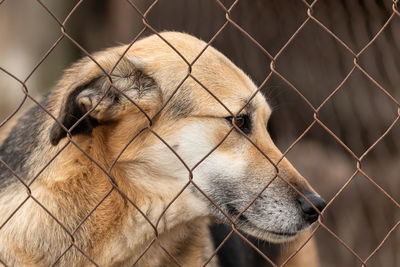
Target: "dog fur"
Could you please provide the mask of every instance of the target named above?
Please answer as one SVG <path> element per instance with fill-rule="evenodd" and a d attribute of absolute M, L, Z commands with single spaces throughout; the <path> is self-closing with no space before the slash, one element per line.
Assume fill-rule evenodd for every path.
<path fill-rule="evenodd" d="M 174 264 L 163 247 L 183 266 L 200 266 L 212 254 L 213 246 L 208 230 L 210 219 L 229 223 L 225 216 L 208 201 L 193 184 L 189 184 L 173 204 L 168 205 L 190 180 L 190 168 L 196 167 L 193 171 L 193 182 L 229 216 L 235 218 L 275 175 L 275 167 L 263 156 L 264 152 L 274 163 L 278 163 L 279 175 L 304 194 L 316 194 L 307 182 L 282 155 L 273 143 L 266 129 L 271 110 L 263 96 L 258 92 L 246 107 L 245 105 L 257 88 L 248 76 L 214 48 L 208 47 L 192 66 L 190 72 L 193 77 L 187 77 L 190 68 L 181 57 L 158 36 L 153 35 L 138 41 L 124 54 L 127 46 L 112 48 L 92 55 L 101 67 L 87 57 L 71 66 L 52 91 L 42 98 L 41 104 L 59 121 L 57 122 L 37 105 L 21 117 L 0 148 L 1 159 L 29 186 L 30 192 L 2 163 L 0 167 L 0 225 L 5 225 L 0 230 L 0 260 L 11 266 L 47 266 L 56 263 L 61 266 L 80 266 L 90 264 L 83 252 L 101 266 L 119 266 L 132 265 L 152 242 L 157 234 L 158 238 L 138 261 L 137 266 L 168 266 Z M 282 179 L 277 177 L 238 220 L 236 226 L 242 231 L 261 239 L 273 242 L 282 242 L 295 239 L 298 234 L 310 225 L 299 206 L 298 193 Z M 174 32 L 160 34 L 191 63 L 206 46 L 204 42 L 186 34 Z M 237 122 L 231 115 L 246 116 L 246 124 L 243 130 L 263 153 L 256 148 L 235 128 L 218 148 L 197 166 L 199 161 L 217 145 Z M 212 92 L 232 113 L 226 110 L 203 86 Z M 72 143 L 60 122 L 71 132 Z M 142 213 L 154 224 L 158 223 L 156 232 Z M 215 267 L 218 263 L 215 257 L 209 264 Z M 149 120 L 143 112 L 149 117 L 155 116 L 148 129 Z M 111 179 L 101 168 L 108 171 L 111 166 Z M 78 120 L 89 111 L 88 115 L 77 124 Z M 171 148 L 181 157 L 184 163 L 172 152 Z M 170 102 L 156 115 L 169 98 Z M 12 212 L 22 203 L 16 214 Z M 86 157 L 86 152 L 96 163 Z"/>

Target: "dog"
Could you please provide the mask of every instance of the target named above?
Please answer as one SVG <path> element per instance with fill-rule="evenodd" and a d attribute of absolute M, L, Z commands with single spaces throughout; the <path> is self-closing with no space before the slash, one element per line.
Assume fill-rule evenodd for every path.
<path fill-rule="evenodd" d="M 272 111 L 265 99 L 248 76 L 221 53 L 201 40 L 187 34 L 175 32 L 165 32 L 141 39 L 130 47 L 122 46 L 108 49 L 93 55 L 93 59 L 86 57 L 71 66 L 52 90 L 36 105 L 20 118 L 2 144 L 0 151 L 2 161 L 0 179 L 0 260 L 8 265 L 17 266 L 84 266 L 93 263 L 103 266 L 123 266 L 135 264 L 139 266 L 200 266 L 206 262 L 211 266 L 219 265 L 216 257 L 209 260 L 215 248 L 207 228 L 212 220 L 232 225 L 233 220 L 238 230 L 263 240 L 280 243 L 293 240 L 316 220 L 326 204 L 275 146 L 267 131 L 267 123 Z"/>

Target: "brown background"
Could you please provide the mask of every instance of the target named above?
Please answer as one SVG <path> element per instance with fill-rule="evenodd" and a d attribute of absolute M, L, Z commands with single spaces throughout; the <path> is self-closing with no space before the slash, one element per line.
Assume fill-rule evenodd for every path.
<path fill-rule="evenodd" d="M 50 88 L 60 76 L 64 68 L 83 55 L 82 51 L 65 37 L 30 77 L 31 72 L 57 39 L 61 36 L 60 27 L 37 1 L 8 0 L 0 3 L 0 66 L 22 80 L 29 78 L 26 83 L 30 92 L 38 97 Z M 289 81 L 317 108 L 338 86 L 354 66 L 352 54 L 316 22 L 311 19 L 286 48 L 275 62 L 277 71 Z M 358 158 L 383 134 L 398 116 L 398 106 L 359 70 L 355 70 L 339 90 L 319 111 L 318 117 Z M 332 203 L 326 211 L 324 221 L 328 227 L 363 259 L 369 256 L 400 219 L 400 209 L 362 175 L 358 174 L 354 179 Z M 317 124 L 288 152 L 288 157 L 324 198 L 330 201 L 357 169 L 356 161 L 346 149 L 322 127 Z M 67 33 L 89 52 L 132 41 L 143 27 L 142 19 L 127 1 L 86 0 L 82 3 L 73 14 L 66 25 Z M 307 18 L 307 5 L 301 1 L 288 0 L 284 1 L 241 0 L 232 9 L 231 18 L 264 47 L 274 57 Z M 319 1 L 312 7 L 312 15 L 329 29 L 357 54 L 369 43 L 393 13 L 391 1 L 375 0 L 344 0 L 340 1 Z M 171 1 L 159 1 L 148 14 L 148 23 L 158 31 L 169 30 L 184 31 L 208 41 L 226 21 L 225 12 L 214 0 L 175 0 Z M 275 109 L 270 126 L 273 137 L 282 151 L 286 150 L 306 129 L 314 120 L 313 111 L 299 95 L 276 74 L 261 88 Z M 382 86 L 396 99 L 400 102 L 400 15 L 397 14 L 375 41 L 358 57 L 358 63 Z M 362 170 L 396 200 L 400 202 L 400 126 L 396 123 L 393 128 L 361 162 Z M 229 24 L 211 44 L 220 50 L 252 77 L 260 85 L 270 72 L 271 59 L 233 25 Z M 326 230 L 320 229 L 316 235 L 323 266 L 359 266 L 360 262 Z M 17 107 L 23 96 L 20 84 L 0 70 L 0 120 L 4 119 Z M 381 248 L 368 262 L 370 266 L 400 266 L 400 230 L 398 226 L 392 233 Z M 42 1 L 62 21 L 78 1 L 49 1 Z M 133 1 L 143 12 L 151 5 L 151 1 Z M 232 0 L 221 1 L 227 7 L 231 6 Z M 143 36 L 152 33 L 148 29 Z M 32 105 L 28 100 L 25 106 Z"/>

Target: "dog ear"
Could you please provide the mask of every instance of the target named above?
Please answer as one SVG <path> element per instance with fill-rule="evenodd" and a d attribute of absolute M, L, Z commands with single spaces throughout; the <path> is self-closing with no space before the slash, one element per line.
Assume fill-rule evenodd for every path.
<path fill-rule="evenodd" d="M 117 118 L 123 112 L 127 110 L 127 105 L 134 106 L 133 101 L 140 106 L 141 103 L 157 102 L 154 98 L 160 95 L 160 91 L 154 80 L 140 69 L 137 68 L 131 60 L 123 58 L 113 72 L 108 77 L 100 69 L 97 75 L 80 85 L 79 82 L 75 82 L 68 91 L 62 102 L 58 117 L 58 121 L 62 123 L 65 128 L 69 129 L 74 125 L 89 111 L 91 112 L 83 118 L 71 131 L 71 135 L 82 134 L 91 134 L 94 127 L 105 123 Z M 62 138 L 66 137 L 67 133 L 56 121 L 52 127 L 50 133 L 50 140 L 53 145 L 57 145 Z M 79 71 L 69 71 L 69 73 L 79 73 Z"/>

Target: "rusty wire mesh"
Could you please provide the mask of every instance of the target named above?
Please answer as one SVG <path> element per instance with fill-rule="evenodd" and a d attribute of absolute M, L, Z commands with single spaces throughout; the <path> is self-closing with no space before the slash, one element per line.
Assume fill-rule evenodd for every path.
<path fill-rule="evenodd" d="M 93 111 L 95 107 L 90 110 L 72 126 L 69 130 L 41 104 L 34 98 L 28 89 L 27 82 L 39 67 L 50 55 L 62 40 L 68 40 L 94 62 L 104 73 L 108 77 L 110 84 L 103 97 L 113 88 L 110 72 L 106 72 L 103 68 L 80 43 L 71 36 L 68 29 L 68 23 L 74 13 L 85 0 L 78 1 L 65 18 L 59 18 L 42 0 L 37 0 L 37 4 L 41 6 L 53 19 L 60 29 L 59 37 L 26 77 L 20 78 L 1 66 L 0 70 L 20 84 L 24 95 L 23 99 L 17 108 L 12 112 L 1 122 L 0 127 L 6 125 L 20 110 L 25 102 L 29 99 L 44 111 L 67 132 L 68 141 L 48 163 L 27 183 L 0 158 L 0 161 L 26 189 L 27 193 L 26 197 L 17 208 L 0 226 L 0 231 L 10 220 L 19 209 L 30 199 L 34 201 L 55 220 L 70 237 L 70 244 L 65 251 L 61 252 L 53 264 L 54 266 L 71 249 L 76 249 L 94 265 L 99 265 L 92 258 L 75 243 L 74 235 L 85 222 L 112 192 L 117 192 L 131 204 L 147 221 L 154 231 L 154 238 L 138 257 L 131 260 L 134 266 L 152 246 L 159 246 L 177 266 L 182 265 L 159 241 L 158 225 L 168 209 L 189 185 L 193 185 L 213 205 L 223 214 L 231 224 L 232 229 L 223 241 L 202 265 L 207 265 L 232 235 L 236 234 L 273 266 L 278 266 L 244 235 L 235 227 L 238 219 L 255 201 L 275 179 L 282 179 L 300 195 L 305 196 L 279 174 L 278 164 L 300 141 L 314 127 L 319 126 L 339 143 L 356 162 L 355 171 L 329 201 L 310 237 L 283 262 L 280 266 L 287 264 L 306 244 L 313 237 L 317 231 L 325 231 L 338 241 L 338 246 L 343 246 L 362 266 L 366 266 L 369 261 L 385 243 L 400 224 L 400 219 L 395 223 L 376 247 L 367 257 L 362 257 L 332 230 L 324 221 L 324 214 L 338 197 L 348 186 L 356 176 L 360 175 L 383 194 L 398 209 L 400 205 L 393 196 L 384 190 L 375 179 L 364 171 L 362 163 L 365 158 L 391 131 L 397 125 L 400 118 L 400 103 L 392 94 L 373 77 L 359 61 L 360 56 L 366 51 L 395 19 L 400 19 L 398 0 L 393 0 L 391 14 L 386 19 L 384 24 L 367 44 L 357 51 L 353 49 L 315 15 L 314 8 L 318 0 L 312 2 L 302 1 L 306 9 L 306 17 L 302 23 L 293 33 L 277 53 L 271 53 L 262 45 L 238 23 L 232 18 L 231 13 L 241 0 L 237 0 L 229 4 L 225 4 L 219 0 L 215 0 L 216 7 L 222 10 L 225 15 L 224 22 L 193 61 L 189 62 L 177 49 L 161 36 L 148 20 L 148 16 L 159 3 L 159 0 L 153 1 L 145 10 L 141 10 L 134 0 L 125 1 L 142 21 L 142 27 L 138 34 L 132 39 L 125 53 L 146 31 L 158 36 L 178 54 L 187 65 L 188 70 L 186 75 L 172 94 L 163 105 L 153 116 L 149 116 L 138 104 L 130 100 L 148 119 L 148 125 L 135 133 L 107 170 L 97 162 L 71 138 L 71 131 Z M 234 113 L 226 106 L 206 87 L 191 73 L 191 67 L 202 55 L 205 50 L 218 38 L 228 25 L 233 27 L 241 33 L 243 38 L 247 38 L 250 42 L 270 60 L 269 70 L 263 81 L 259 85 L 258 89 L 241 109 L 245 108 L 256 94 L 261 91 L 272 77 L 279 79 L 293 90 L 312 112 L 314 117 L 308 126 L 284 152 L 281 159 L 276 164 L 244 133 L 235 124 L 213 149 L 191 168 L 185 162 L 173 148 L 156 132 L 152 128 L 152 122 L 160 113 L 183 84 L 189 77 L 193 79 L 233 116 L 240 112 Z M 152 223 L 140 209 L 118 186 L 114 181 L 111 172 L 124 150 L 144 131 L 151 133 L 169 148 L 187 170 L 189 180 L 161 213 L 156 223 Z M 222 144 L 232 131 L 239 131 L 275 168 L 275 175 L 236 218 L 232 219 L 193 181 L 193 171 L 212 153 Z M 111 188 L 83 219 L 73 231 L 69 231 L 46 207 L 31 194 L 30 186 L 64 149 L 69 145 L 73 145 L 95 164 L 108 176 Z M 375 85 L 375 89 L 383 93 L 397 108 L 397 114 L 384 133 L 359 155 L 341 140 L 319 117 L 321 109 L 340 91 L 356 70 L 360 71 L 364 76 Z M 303 30 L 305 25 L 313 24 L 332 37 L 335 42 L 347 51 L 348 56 L 353 59 L 353 66 L 344 76 L 342 80 L 318 106 L 313 105 L 305 95 L 287 78 L 277 68 L 281 56 Z M 0 259 L 0 263 L 7 267 L 7 263 Z M 2 0 L 0 4 L 0 10 L 3 3 L 8 1 Z M 123 54 L 114 67 L 115 68 L 124 55 Z"/>

